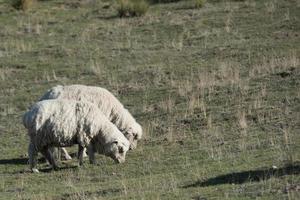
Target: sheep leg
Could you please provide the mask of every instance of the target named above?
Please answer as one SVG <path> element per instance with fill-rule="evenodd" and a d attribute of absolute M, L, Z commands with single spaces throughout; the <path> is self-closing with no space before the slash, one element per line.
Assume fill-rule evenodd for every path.
<path fill-rule="evenodd" d="M 68 153 L 66 149 L 62 147 L 61 149 L 61 153 L 64 157 L 66 160 L 72 160 L 72 158 Z"/>
<path fill-rule="evenodd" d="M 34 144 L 31 141 L 28 147 L 29 162 L 30 168 L 33 173 L 37 173 L 40 171 L 36 168 L 37 162 L 37 157 L 38 153 L 36 149 Z"/>
<path fill-rule="evenodd" d="M 84 158 L 89 156 L 87 154 L 87 149 L 85 148 L 84 147 L 83 156 Z"/>
<path fill-rule="evenodd" d="M 88 148 L 88 152 L 89 160 L 90 164 L 95 164 L 95 153 L 93 148 L 92 145 L 89 145 Z"/>
<path fill-rule="evenodd" d="M 88 157 L 87 152 L 86 153 L 87 149 L 85 147 L 83 150 L 83 154 L 82 152 L 83 156 L 82 154 L 83 158 Z M 79 159 L 79 154 L 78 152 L 77 159 Z M 79 153 L 79 148 L 81 147 L 78 147 L 78 151 Z M 71 157 L 71 159 L 72 159 L 72 158 Z"/>
<path fill-rule="evenodd" d="M 57 147 L 49 147 L 49 149 L 52 153 L 53 156 L 55 160 L 61 160 L 61 157 L 59 149 L 61 148 Z"/>
<path fill-rule="evenodd" d="M 44 156 L 52 166 L 54 170 L 58 170 L 59 169 L 54 158 L 53 157 L 51 150 L 47 148 L 45 148 L 41 151 Z"/>
<path fill-rule="evenodd" d="M 83 146 L 79 145 L 78 149 L 78 153 L 79 165 L 82 166 L 83 164 L 83 156 L 84 150 L 85 148 Z"/>
<path fill-rule="evenodd" d="M 57 165 L 56 161 L 53 156 L 52 152 L 48 149 L 47 148 L 46 154 L 48 158 L 49 156 L 50 162 L 54 170 L 58 170 L 59 169 Z"/>

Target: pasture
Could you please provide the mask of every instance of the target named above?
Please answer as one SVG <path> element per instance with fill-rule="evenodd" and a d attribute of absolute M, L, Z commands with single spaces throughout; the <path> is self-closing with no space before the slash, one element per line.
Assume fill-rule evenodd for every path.
<path fill-rule="evenodd" d="M 191 0 L 162 3 L 151 3 L 145 16 L 122 18 L 118 17 L 115 1 L 40 0 L 32 9 L 25 12 L 13 8 L 8 0 L 0 0 L 0 199 L 72 200 L 83 199 L 191 199 L 199 200 L 210 199 L 300 199 L 300 11 L 300 3 L 296 0 L 207 0 L 202 7 L 196 8 Z M 143 127 L 144 134 L 136 149 L 129 152 L 125 163 L 117 165 L 109 158 L 97 154 L 97 165 L 90 165 L 86 159 L 84 167 L 78 167 L 78 159 L 60 162 L 60 171 L 51 171 L 40 155 L 39 169 L 42 173 L 36 174 L 29 173 L 27 161 L 27 147 L 29 139 L 22 123 L 22 115 L 47 89 L 60 84 L 80 84 L 100 86 L 109 89 L 125 106 Z M 71 154 L 76 155 L 76 146 L 69 149 Z"/>

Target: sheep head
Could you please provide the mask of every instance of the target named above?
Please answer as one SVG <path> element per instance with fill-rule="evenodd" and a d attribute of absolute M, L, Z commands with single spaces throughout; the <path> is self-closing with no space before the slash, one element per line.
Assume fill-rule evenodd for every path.
<path fill-rule="evenodd" d="M 126 130 L 124 134 L 127 139 L 128 139 L 130 143 L 130 147 L 129 149 L 131 150 L 136 148 L 137 146 L 137 141 L 141 139 L 142 135 L 142 128 L 139 123 L 134 123 L 133 125 Z"/>
<path fill-rule="evenodd" d="M 120 141 L 116 140 L 111 143 L 106 145 L 105 151 L 105 155 L 109 156 L 110 157 L 117 163 L 124 163 L 125 161 L 126 154 L 129 149 L 130 145 L 129 141 Z"/>

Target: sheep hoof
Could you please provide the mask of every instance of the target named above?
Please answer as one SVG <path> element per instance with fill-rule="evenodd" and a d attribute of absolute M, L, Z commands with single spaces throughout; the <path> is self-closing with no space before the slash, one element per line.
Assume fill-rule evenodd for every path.
<path fill-rule="evenodd" d="M 87 153 L 84 151 L 83 154 L 84 159 L 86 157 L 88 157 Z"/>
<path fill-rule="evenodd" d="M 97 164 L 96 161 L 89 161 L 90 164 L 96 165 Z"/>
<path fill-rule="evenodd" d="M 53 170 L 56 171 L 60 170 L 59 169 L 59 167 L 57 166 L 53 166 Z"/>
<path fill-rule="evenodd" d="M 70 155 L 66 155 L 65 158 L 65 160 L 72 160 L 72 157 Z"/>
<path fill-rule="evenodd" d="M 35 168 L 32 168 L 31 171 L 33 173 L 39 173 L 39 170 Z"/>

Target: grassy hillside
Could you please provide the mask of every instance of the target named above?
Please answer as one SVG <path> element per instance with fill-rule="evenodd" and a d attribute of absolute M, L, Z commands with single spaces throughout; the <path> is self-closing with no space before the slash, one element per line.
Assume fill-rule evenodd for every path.
<path fill-rule="evenodd" d="M 35 7 L 25 12 L 16 10 L 10 5 L 9 0 L 0 0 L 0 191 L 0 199 L 57 199 L 61 200 L 82 199 L 212 199 L 300 199 L 300 193 L 300 49 L 300 2 L 295 0 L 207 0 L 202 8 L 196 9 L 192 1 L 179 1 L 171 3 L 152 3 L 145 16 L 133 18 L 118 18 L 114 1 L 39 0 Z M 46 163 L 40 161 L 41 174 L 28 173 L 27 156 L 28 137 L 21 123 L 22 114 L 49 88 L 56 85 L 75 83 L 105 87 L 114 93 L 143 126 L 144 136 L 137 149 L 128 153 L 126 163 L 118 165 L 108 158 L 97 154 L 98 165 L 89 165 L 87 159 L 84 167 L 77 167 L 77 160 L 60 163 L 61 171 L 51 171 Z M 76 146 L 69 150 L 75 154 Z"/>

